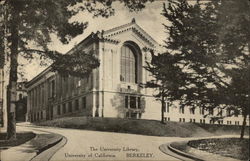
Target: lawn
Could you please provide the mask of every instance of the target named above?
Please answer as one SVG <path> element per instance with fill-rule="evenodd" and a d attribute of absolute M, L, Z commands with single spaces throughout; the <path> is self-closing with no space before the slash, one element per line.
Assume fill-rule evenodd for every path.
<path fill-rule="evenodd" d="M 37 155 L 38 154 L 54 145 L 60 141 L 62 137 L 61 135 L 55 134 L 35 134 L 32 132 L 23 132 L 21 133 L 17 133 L 16 136 L 17 136 L 15 140 L 5 140 L 6 136 L 6 133 L 0 133 L 0 150 L 3 149 L 8 149 L 8 148 L 20 145 L 28 141 L 30 141 L 28 146 L 32 146 L 37 151 Z"/>
<path fill-rule="evenodd" d="M 191 137 L 207 136 L 211 136 L 217 133 L 218 128 L 213 128 L 213 125 L 202 125 L 191 123 L 167 122 L 166 124 L 162 124 L 158 121 L 152 120 L 147 120 L 139 119 L 141 120 L 132 119 L 110 118 L 76 117 L 64 117 L 66 118 L 61 118 L 48 121 L 40 122 L 36 123 L 36 125 L 58 127 L 65 128 L 82 129 L 86 130 L 103 131 L 113 132 L 126 133 L 138 134 L 156 136 Z M 219 134 L 240 134 L 240 128 L 232 126 L 228 127 L 223 127 L 224 131 L 220 130 Z"/>
<path fill-rule="evenodd" d="M 5 140 L 6 136 L 6 133 L 0 133 L 0 147 L 1 149 L 5 149 L 9 147 L 16 146 L 20 145 L 28 141 L 36 136 L 33 132 L 24 132 L 22 133 L 17 133 L 16 136 L 16 140 Z"/>
<path fill-rule="evenodd" d="M 223 156 L 230 157 L 241 160 L 248 160 L 250 155 L 249 150 L 249 140 L 247 139 L 240 140 L 239 138 L 222 138 L 218 139 L 206 139 L 189 141 L 188 144 L 190 146 L 197 149 L 212 153 L 218 154 Z"/>

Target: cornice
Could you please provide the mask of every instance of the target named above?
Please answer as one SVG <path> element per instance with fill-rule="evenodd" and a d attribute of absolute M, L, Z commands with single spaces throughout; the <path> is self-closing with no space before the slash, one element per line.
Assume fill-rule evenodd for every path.
<path fill-rule="evenodd" d="M 117 44 L 121 41 L 118 40 L 106 38 L 100 38 L 99 40 L 102 42 L 108 42 L 113 44 Z"/>
<path fill-rule="evenodd" d="M 107 38 L 109 38 L 127 31 L 132 31 L 138 35 L 141 39 L 148 43 L 151 47 L 155 48 L 159 46 L 160 46 L 152 37 L 137 24 L 136 23 L 135 19 L 131 19 L 133 20 L 131 22 L 124 25 L 123 25 L 113 28 L 112 29 L 100 32 L 102 37 Z"/>
<path fill-rule="evenodd" d="M 49 66 L 40 73 L 28 82 L 27 83 L 25 86 L 27 88 L 28 88 L 41 78 L 41 77 L 50 72 L 51 72 L 51 66 Z"/>
<path fill-rule="evenodd" d="M 115 27 L 111 29 L 104 31 L 103 34 L 108 35 L 111 33 L 116 32 L 114 31 L 121 30 L 122 29 L 130 26 L 134 24 L 131 22 L 117 27 Z"/>

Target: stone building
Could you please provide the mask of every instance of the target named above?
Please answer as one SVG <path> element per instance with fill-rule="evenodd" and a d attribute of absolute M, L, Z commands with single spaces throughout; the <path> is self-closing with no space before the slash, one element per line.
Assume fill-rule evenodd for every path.
<path fill-rule="evenodd" d="M 143 68 L 150 59 L 150 53 L 145 48 L 161 51 L 162 47 L 133 20 L 130 23 L 104 31 L 92 33 L 67 53 L 70 54 L 76 51 L 82 51 L 96 55 L 100 62 L 99 68 L 93 70 L 92 74 L 88 78 L 84 79 L 73 77 L 61 77 L 57 72 L 52 72 L 50 66 L 27 83 L 28 97 L 28 117 L 31 122 L 56 118 L 68 115 L 82 115 L 96 117 L 112 117 L 161 120 L 161 104 L 153 96 L 154 90 L 140 87 L 139 84 L 144 83 L 152 79 L 149 72 Z M 214 123 L 210 117 L 202 117 L 209 112 L 202 109 L 183 109 L 177 106 L 171 107 L 167 105 L 165 111 L 165 117 L 166 121 L 196 122 L 203 123 Z M 242 124 L 242 117 L 236 116 L 224 119 L 223 124 Z"/>

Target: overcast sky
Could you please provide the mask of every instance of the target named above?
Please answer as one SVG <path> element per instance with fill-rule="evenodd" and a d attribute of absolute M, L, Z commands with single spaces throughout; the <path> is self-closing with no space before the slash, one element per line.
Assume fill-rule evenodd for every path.
<path fill-rule="evenodd" d="M 161 15 L 163 8 L 163 1 L 158 1 L 147 4 L 145 9 L 137 13 L 133 12 L 129 12 L 128 9 L 118 2 L 115 2 L 113 7 L 115 8 L 115 15 L 111 17 L 107 18 L 98 17 L 94 19 L 91 14 L 87 13 L 82 13 L 77 15 L 74 19 L 85 22 L 88 21 L 89 24 L 87 29 L 85 29 L 84 34 L 80 35 L 73 39 L 68 45 L 63 45 L 59 42 L 55 38 L 51 46 L 51 49 L 56 50 L 62 53 L 65 53 L 71 49 L 75 45 L 88 36 L 91 32 L 95 32 L 99 30 L 105 30 L 125 24 L 130 22 L 134 18 L 136 19 L 136 23 L 155 39 L 158 43 L 163 44 L 163 40 L 165 40 L 167 35 L 164 28 L 163 23 L 166 24 L 166 18 Z M 29 80 L 31 80 L 35 76 L 41 72 L 46 67 L 40 67 L 38 62 L 36 61 L 29 63 L 21 59 L 21 64 L 24 64 L 23 70 L 24 72 L 24 77 Z"/>

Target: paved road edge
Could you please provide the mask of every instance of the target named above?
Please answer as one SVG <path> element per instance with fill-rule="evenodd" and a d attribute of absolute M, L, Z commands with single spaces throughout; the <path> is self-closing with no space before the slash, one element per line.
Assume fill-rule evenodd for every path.
<path fill-rule="evenodd" d="M 159 146 L 159 149 L 164 153 L 170 155 L 167 153 L 169 153 L 166 149 L 166 148 L 172 152 L 178 155 L 173 157 L 176 157 L 177 159 L 186 160 L 191 160 L 202 161 L 206 161 L 202 159 L 197 157 L 197 156 L 192 155 L 184 152 L 177 149 L 172 146 L 171 147 L 171 143 L 166 143 L 168 144 L 163 144 Z M 188 159 L 185 159 L 186 158 Z"/>
<path fill-rule="evenodd" d="M 199 158 L 196 156 L 192 155 L 188 153 L 186 153 L 173 147 L 173 146 L 170 145 L 172 144 L 168 144 L 168 147 L 171 151 L 176 153 L 180 155 L 194 160 L 199 161 L 206 161 L 203 159 Z M 185 143 L 186 145 L 186 142 Z"/>
<path fill-rule="evenodd" d="M 58 140 L 53 143 L 49 144 L 45 147 L 41 149 L 41 151 L 37 153 L 38 154 L 29 161 L 49 161 L 53 155 L 67 143 L 67 138 L 63 136 L 62 135 L 61 139 Z"/>

